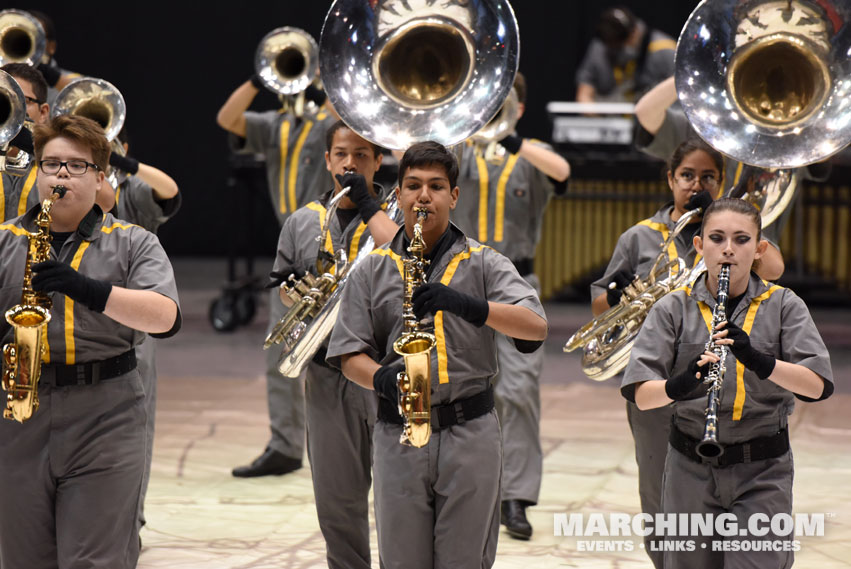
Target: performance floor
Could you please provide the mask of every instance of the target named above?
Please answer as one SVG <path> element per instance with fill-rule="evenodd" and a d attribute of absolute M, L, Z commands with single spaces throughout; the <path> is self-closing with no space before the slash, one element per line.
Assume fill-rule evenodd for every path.
<path fill-rule="evenodd" d="M 235 479 L 230 468 L 248 463 L 262 451 L 268 437 L 262 345 L 266 318 L 265 295 L 252 324 L 225 335 L 214 331 L 207 320 L 208 303 L 219 294 L 225 270 L 223 262 L 179 260 L 175 262 L 184 320 L 180 335 L 158 344 L 159 396 L 152 474 L 146 503 L 147 527 L 142 531 L 143 547 L 139 568 L 200 569 L 307 569 L 326 567 L 324 544 L 316 518 L 309 466 L 282 477 Z M 530 542 L 515 541 L 502 531 L 495 567 L 500 569 L 597 568 L 652 568 L 638 537 L 566 537 L 554 535 L 554 520 L 564 514 L 638 513 L 637 471 L 622 399 L 613 383 L 593 383 L 581 373 L 578 356 L 560 350 L 566 338 L 589 318 L 588 306 L 550 303 L 546 306 L 550 327 L 542 389 L 542 441 L 545 454 L 543 486 L 539 505 L 527 511 L 535 532 Z M 847 568 L 851 559 L 851 392 L 851 310 L 817 309 L 812 312 L 832 355 L 838 393 L 823 403 L 797 405 L 791 428 L 795 467 L 795 513 L 826 514 L 823 536 L 801 538 L 795 568 Z M 632 551 L 587 551 L 587 540 L 602 548 L 633 547 Z M 379 567 L 373 519 L 373 567 Z"/>

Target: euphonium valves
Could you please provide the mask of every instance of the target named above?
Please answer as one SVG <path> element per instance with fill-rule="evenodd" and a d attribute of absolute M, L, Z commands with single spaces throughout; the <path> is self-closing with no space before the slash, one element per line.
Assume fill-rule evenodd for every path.
<path fill-rule="evenodd" d="M 431 369 L 430 356 L 436 340 L 434 335 L 425 331 L 413 311 L 412 295 L 415 290 L 425 282 L 425 273 L 428 262 L 424 257 L 425 245 L 422 235 L 422 225 L 428 214 L 425 209 L 415 208 L 417 219 L 409 249 L 410 257 L 404 260 L 403 335 L 394 342 L 394 351 L 404 358 L 405 371 L 399 374 L 399 412 L 403 419 L 403 430 L 399 443 L 419 447 L 427 445 L 431 432 Z"/>
<path fill-rule="evenodd" d="M 42 342 L 50 316 L 49 310 L 52 304 L 49 295 L 32 290 L 32 266 L 49 259 L 51 237 L 49 231 L 51 221 L 50 211 L 55 201 L 63 196 L 66 190 L 63 186 L 55 186 L 53 194 L 42 202 L 42 208 L 36 219 L 37 232 L 27 234 L 28 244 L 21 303 L 8 310 L 5 314 L 6 321 L 14 328 L 14 342 L 3 346 L 3 369 L 2 385 L 7 394 L 3 418 L 23 422 L 31 417 L 38 407 L 38 382 L 40 377 L 42 360 L 45 348 Z"/>

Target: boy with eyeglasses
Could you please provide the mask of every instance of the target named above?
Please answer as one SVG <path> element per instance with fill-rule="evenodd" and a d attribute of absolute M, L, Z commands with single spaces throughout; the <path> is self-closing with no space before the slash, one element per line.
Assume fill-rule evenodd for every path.
<path fill-rule="evenodd" d="M 34 128 L 34 147 L 40 170 L 37 183 L 40 199 L 46 199 L 57 185 L 67 190 L 51 209 L 51 259 L 33 266 L 32 289 L 52 295 L 53 304 L 47 331 L 39 389 L 40 407 L 25 424 L 0 420 L 0 502 L 0 566 L 39 569 L 82 565 L 126 569 L 135 567 L 139 556 L 138 503 L 145 461 L 146 428 L 145 393 L 136 364 L 135 347 L 148 335 L 167 338 L 178 331 L 181 321 L 172 267 L 156 237 L 142 228 L 119 221 L 96 206 L 97 193 L 103 188 L 109 148 L 102 129 L 92 120 L 75 116 L 60 116 Z M 28 232 L 35 232 L 34 221 L 41 208 L 39 204 L 0 228 L 0 307 L 4 310 L 19 302 L 28 247 Z M 0 337 L 4 343 L 12 341 L 13 331 L 4 319 L 0 324 Z"/>

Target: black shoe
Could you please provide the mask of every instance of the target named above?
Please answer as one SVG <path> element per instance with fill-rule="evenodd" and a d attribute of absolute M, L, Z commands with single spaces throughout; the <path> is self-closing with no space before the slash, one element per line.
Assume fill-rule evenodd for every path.
<path fill-rule="evenodd" d="M 264 452 L 248 466 L 235 467 L 232 471 L 232 475 L 236 477 L 255 477 L 271 475 L 282 475 L 302 468 L 302 461 L 287 456 L 279 452 L 267 447 Z"/>
<path fill-rule="evenodd" d="M 517 500 L 506 500 L 501 502 L 501 524 L 506 526 L 507 531 L 510 536 L 516 539 L 525 540 L 529 540 L 532 534 L 532 527 L 526 517 L 525 511 L 526 505 L 523 501 Z"/>

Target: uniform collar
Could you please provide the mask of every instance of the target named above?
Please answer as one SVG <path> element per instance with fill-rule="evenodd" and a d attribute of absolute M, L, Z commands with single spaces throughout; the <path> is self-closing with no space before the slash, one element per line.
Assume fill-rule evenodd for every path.
<path fill-rule="evenodd" d="M 749 306 L 751 300 L 767 291 L 769 287 L 766 282 L 761 279 L 752 271 L 751 271 L 747 290 L 736 308 L 736 313 L 730 317 L 734 319 L 740 311 Z M 707 288 L 706 283 L 707 272 L 703 272 L 697 279 L 694 284 L 691 294 L 696 300 L 704 302 L 709 308 L 714 308 L 716 301 Z"/>
<path fill-rule="evenodd" d="M 86 240 L 90 240 L 96 235 L 96 231 L 102 224 L 105 216 L 100 207 L 95 203 L 92 208 L 81 221 L 74 233 L 79 235 Z M 29 231 L 33 232 L 37 229 L 35 221 L 41 210 L 41 204 L 39 203 L 28 210 L 23 217 L 21 225 Z"/>

